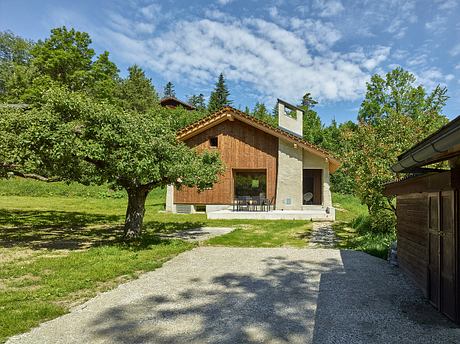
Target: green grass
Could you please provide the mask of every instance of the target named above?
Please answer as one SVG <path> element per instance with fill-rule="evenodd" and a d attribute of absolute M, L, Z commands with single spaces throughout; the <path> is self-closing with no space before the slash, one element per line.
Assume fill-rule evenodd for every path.
<path fill-rule="evenodd" d="M 14 179 L 0 182 L 0 263 L 2 267 L 0 274 L 0 343 L 12 335 L 26 331 L 42 322 L 68 312 L 69 308 L 92 297 L 101 291 L 109 289 L 142 273 L 159 267 L 162 263 L 178 254 L 196 246 L 176 240 L 161 240 L 157 233 L 183 230 L 204 226 L 236 226 L 236 231 L 210 240 L 206 245 L 257 247 L 306 246 L 311 223 L 302 221 L 207 220 L 204 214 L 185 215 L 164 213 L 164 190 L 154 190 L 147 199 L 144 233 L 140 241 L 127 245 L 120 241 L 127 202 L 126 198 L 107 197 L 102 194 L 108 188 L 95 186 L 86 187 L 75 184 L 68 185 L 61 183 L 48 184 L 29 180 Z"/>
<path fill-rule="evenodd" d="M 356 197 L 348 195 L 334 194 L 333 199 L 337 211 L 336 216 L 337 221 L 333 224 L 333 228 L 338 239 L 337 247 L 343 249 L 350 249 L 362 251 L 377 257 L 387 259 L 388 248 L 392 241 L 396 240 L 394 233 L 390 233 L 384 234 L 371 232 L 367 208 L 366 206 L 362 205 Z"/>
<path fill-rule="evenodd" d="M 60 183 L 47 184 L 42 182 L 18 179 L 0 180 L 0 296 L 0 342 L 12 335 L 26 331 L 44 321 L 68 312 L 69 308 L 90 298 L 100 291 L 107 290 L 142 273 L 159 267 L 162 263 L 180 253 L 196 246 L 181 241 L 160 239 L 158 233 L 184 230 L 204 226 L 236 227 L 234 232 L 208 240 L 204 245 L 244 247 L 306 247 L 311 229 L 311 222 L 300 221 L 207 220 L 204 214 L 183 215 L 163 213 L 165 190 L 156 189 L 147 198 L 143 237 L 130 245 L 120 242 L 127 201 L 123 192 L 112 192 L 105 186 L 85 186 Z M 355 229 L 357 218 L 366 216 L 367 210 L 355 197 L 337 194 L 333 194 L 334 203 L 337 208 L 337 221 L 334 225 L 335 232 L 340 239 L 339 248 L 360 250 L 382 257 L 389 238 L 362 233 Z"/>

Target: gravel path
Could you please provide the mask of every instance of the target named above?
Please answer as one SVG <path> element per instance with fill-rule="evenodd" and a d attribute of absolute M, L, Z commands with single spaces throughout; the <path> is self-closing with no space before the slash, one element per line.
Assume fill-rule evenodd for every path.
<path fill-rule="evenodd" d="M 236 228 L 230 227 L 198 227 L 198 228 L 187 230 L 183 230 L 175 232 L 167 233 L 160 233 L 161 237 L 169 239 L 173 239 L 174 238 L 192 242 L 200 241 L 204 241 L 214 237 L 223 235 L 231 232 Z"/>
<path fill-rule="evenodd" d="M 331 248 L 335 247 L 336 239 L 335 234 L 332 228 L 332 223 L 328 222 L 313 222 L 312 232 L 311 233 L 308 248 Z"/>
<path fill-rule="evenodd" d="M 401 274 L 399 269 L 390 267 L 385 261 L 360 252 L 325 249 L 256 249 L 201 247 L 181 254 L 167 263 L 163 267 L 101 295 L 74 309 L 71 313 L 43 324 L 29 333 L 12 338 L 8 343 L 308 343 L 460 343 L 460 332 L 456 327 L 433 309 Z"/>

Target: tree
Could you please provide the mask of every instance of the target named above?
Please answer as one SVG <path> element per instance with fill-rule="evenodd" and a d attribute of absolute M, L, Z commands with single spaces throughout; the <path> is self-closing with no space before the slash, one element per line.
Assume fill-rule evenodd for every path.
<path fill-rule="evenodd" d="M 394 209 L 393 200 L 384 196 L 382 192 L 385 183 L 397 178 L 396 174 L 391 171 L 389 167 L 397 160 L 397 156 L 428 135 L 446 123 L 447 119 L 440 112 L 446 101 L 446 89 L 438 86 L 429 95 L 421 85 L 415 86 L 415 77 L 408 72 L 398 68 L 386 74 L 386 76 L 374 75 L 367 85 L 367 92 L 359 112 L 359 123 L 356 129 L 345 133 L 346 141 L 350 148 L 345 152 L 346 170 L 355 178 L 355 189 L 362 202 L 367 205 L 373 221 L 388 221 L 382 226 L 389 228 L 394 222 Z"/>
<path fill-rule="evenodd" d="M 50 37 L 33 45 L 18 37 L 9 35 L 6 41 L 9 44 L 3 44 L 4 50 L 1 54 L 11 61 L 8 66 L 2 65 L 0 71 L 0 97 L 5 101 L 35 103 L 40 102 L 42 93 L 48 89 L 61 85 L 73 90 L 83 91 L 92 97 L 100 99 L 107 99 L 113 103 L 119 81 L 118 70 L 115 64 L 109 60 L 109 52 L 104 52 L 95 59 L 94 50 L 90 47 L 91 39 L 87 33 L 61 27 L 61 28 L 52 29 Z M 14 39 L 20 43 L 10 43 Z M 12 47 L 22 47 L 23 51 Z"/>
<path fill-rule="evenodd" d="M 199 95 L 193 95 L 188 98 L 188 103 L 194 106 L 196 109 L 201 111 L 206 109 L 206 106 L 204 96 L 201 92 Z"/>
<path fill-rule="evenodd" d="M 199 190 L 213 185 L 223 169 L 218 153 L 207 152 L 199 153 L 176 140 L 176 135 L 169 122 L 169 113 L 174 110 L 164 108 L 158 105 L 146 113 L 140 113 L 133 111 L 123 111 L 117 107 L 91 98 L 81 93 L 69 91 L 62 87 L 49 89 L 43 96 L 43 102 L 29 111 L 3 110 L 0 119 L 0 170 L 20 175 L 33 173 L 49 180 L 53 178 L 66 181 L 75 181 L 85 184 L 96 184 L 109 183 L 116 187 L 125 189 L 129 195 L 124 230 L 124 239 L 132 239 L 140 236 L 145 212 L 145 201 L 150 191 L 154 188 L 172 184 L 176 186 L 197 186 Z"/>
<path fill-rule="evenodd" d="M 31 57 L 30 52 L 34 45 L 32 41 L 24 39 L 16 35 L 9 31 L 0 32 L 0 63 L 14 63 L 22 65 L 27 65 Z"/>
<path fill-rule="evenodd" d="M 73 29 L 67 30 L 66 27 L 51 29 L 51 36 L 44 41 L 38 41 L 31 52 L 33 59 L 33 64 L 41 74 L 50 77 L 52 80 L 68 86 L 72 90 L 81 90 L 86 86 L 87 82 L 86 75 L 91 70 L 92 60 L 95 54 L 94 50 L 90 48 L 91 40 L 89 35 L 85 32 L 80 32 Z"/>
<path fill-rule="evenodd" d="M 122 79 L 118 96 L 124 109 L 137 111 L 142 113 L 147 111 L 155 106 L 158 102 L 158 95 L 152 83 L 151 79 L 147 78 L 143 70 L 138 65 L 134 65 L 128 68 L 129 76 L 123 80 Z"/>
<path fill-rule="evenodd" d="M 165 97 L 176 97 L 175 91 L 174 88 L 174 84 L 173 86 L 172 82 L 168 82 L 165 86 L 164 88 L 163 95 Z"/>
<path fill-rule="evenodd" d="M 254 109 L 251 114 L 256 118 L 265 122 L 273 126 L 277 126 L 276 120 L 274 116 L 269 113 L 264 103 L 260 103 L 258 101 L 255 105 Z"/>
<path fill-rule="evenodd" d="M 210 98 L 208 105 L 208 111 L 212 113 L 218 111 L 223 107 L 232 103 L 229 99 L 230 92 L 228 90 L 225 81 L 223 73 L 219 75 L 218 81 L 216 82 L 214 91 L 211 93 Z"/>
<path fill-rule="evenodd" d="M 117 95 L 117 89 L 120 83 L 119 71 L 116 65 L 109 58 L 109 53 L 106 51 L 98 56 L 97 60 L 93 63 L 90 71 L 89 72 L 90 76 L 88 80 L 87 92 L 97 99 L 105 99 L 115 103 Z"/>
<path fill-rule="evenodd" d="M 307 141 L 313 144 L 317 145 L 321 145 L 323 138 L 323 125 L 319 116 L 316 111 L 313 110 L 313 108 L 318 102 L 312 98 L 310 93 L 306 93 L 303 97 L 300 105 L 298 106 L 304 111 L 303 118 L 303 138 Z"/>
<path fill-rule="evenodd" d="M 24 88 L 27 88 L 30 83 L 32 71 L 30 64 L 31 55 L 30 52 L 34 44 L 32 41 L 27 40 L 15 35 L 12 32 L 7 31 L 3 32 L 0 32 L 0 102 L 20 102 L 20 96 L 23 92 Z"/>
<path fill-rule="evenodd" d="M 301 106 L 308 107 L 306 108 L 312 109 L 318 102 L 312 98 L 311 93 L 307 92 L 302 98 Z"/>

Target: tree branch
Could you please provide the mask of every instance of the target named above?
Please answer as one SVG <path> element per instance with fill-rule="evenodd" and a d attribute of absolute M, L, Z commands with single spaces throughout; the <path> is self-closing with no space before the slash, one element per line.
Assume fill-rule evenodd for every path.
<path fill-rule="evenodd" d="M 47 182 L 57 182 L 63 180 L 61 179 L 56 177 L 50 178 L 42 176 L 37 174 L 29 173 L 24 173 L 17 171 L 11 171 L 9 172 L 16 176 L 28 179 L 33 179 L 42 181 Z"/>

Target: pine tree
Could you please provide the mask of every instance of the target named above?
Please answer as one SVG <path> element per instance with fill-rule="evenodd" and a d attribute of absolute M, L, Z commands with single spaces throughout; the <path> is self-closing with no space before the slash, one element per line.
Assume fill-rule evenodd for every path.
<path fill-rule="evenodd" d="M 218 81 L 216 82 L 214 91 L 211 94 L 208 106 L 208 109 L 211 113 L 219 110 L 223 107 L 232 103 L 229 99 L 230 92 L 228 91 L 223 74 L 221 73 L 219 76 Z"/>
<path fill-rule="evenodd" d="M 199 95 L 193 95 L 188 98 L 188 103 L 192 105 L 198 110 L 202 110 L 206 109 L 206 106 L 204 96 L 201 92 Z"/>
<path fill-rule="evenodd" d="M 133 110 L 140 112 L 145 112 L 152 107 L 158 102 L 158 96 L 152 83 L 151 79 L 147 77 L 142 69 L 138 65 L 134 65 L 128 68 L 129 73 L 128 77 L 121 82 L 118 97 L 123 108 Z"/>
<path fill-rule="evenodd" d="M 163 93 L 165 98 L 168 97 L 176 97 L 176 96 L 173 83 L 169 81 L 165 86 L 164 89 Z"/>

